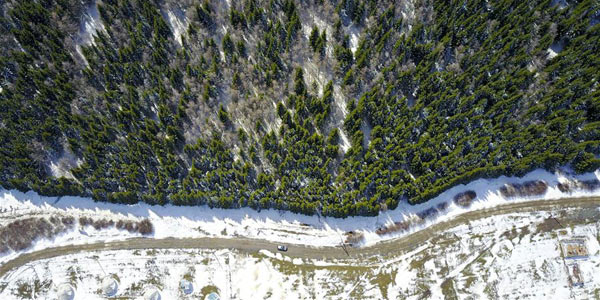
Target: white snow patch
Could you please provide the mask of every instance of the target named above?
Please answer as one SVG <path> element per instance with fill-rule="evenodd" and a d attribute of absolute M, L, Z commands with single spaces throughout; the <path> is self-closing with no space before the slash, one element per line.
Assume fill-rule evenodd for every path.
<path fill-rule="evenodd" d="M 96 1 L 93 1 L 86 6 L 85 11 L 81 18 L 82 19 L 76 41 L 75 50 L 79 55 L 87 67 L 88 63 L 85 57 L 82 52 L 81 47 L 86 46 L 95 45 L 94 36 L 99 32 L 106 32 L 104 25 L 99 15 Z"/>
<path fill-rule="evenodd" d="M 340 86 L 336 84 L 337 85 L 334 85 L 333 93 L 334 99 L 335 104 L 339 107 L 343 114 L 343 118 L 345 118 L 348 112 L 346 104 L 346 97 L 342 94 Z"/>
<path fill-rule="evenodd" d="M 345 132 L 343 129 L 341 129 L 339 130 L 341 142 L 341 149 L 342 149 L 345 154 L 351 146 L 351 145 Z"/>
<path fill-rule="evenodd" d="M 562 42 L 555 42 L 547 49 L 548 55 L 549 58 L 551 59 L 555 57 L 562 51 L 564 47 L 564 43 Z"/>
<path fill-rule="evenodd" d="M 82 17 L 83 22 L 80 26 L 79 33 L 79 40 L 78 45 L 89 45 L 94 44 L 94 36 L 96 33 L 101 31 L 106 32 L 105 28 L 100 18 L 96 2 L 95 1 L 86 6 L 84 15 Z"/>
<path fill-rule="evenodd" d="M 363 147 L 366 149 L 370 144 L 371 138 L 371 134 L 372 128 L 369 123 L 363 122 L 362 121 L 360 130 L 363 132 Z"/>
<path fill-rule="evenodd" d="M 74 178 L 72 174 L 67 170 L 64 169 L 59 166 L 57 162 L 53 161 L 51 161 L 49 167 L 51 171 L 53 177 L 58 177 L 56 178 L 63 177 L 70 178 Z"/>
<path fill-rule="evenodd" d="M 353 26 L 352 26 L 348 28 L 350 40 L 350 48 L 353 53 L 355 53 L 358 47 L 359 43 L 359 39 L 360 31 L 357 27 Z"/>
<path fill-rule="evenodd" d="M 336 107 L 335 111 L 340 113 L 342 116 L 337 116 L 333 119 L 340 121 L 334 126 L 338 127 L 340 135 L 341 143 L 341 148 L 344 153 L 352 146 L 343 128 L 343 121 L 346 117 L 348 113 L 346 102 L 346 97 L 342 94 L 340 86 L 334 83 L 333 90 L 333 95 L 334 103 Z"/>
<path fill-rule="evenodd" d="M 408 31 L 412 30 L 412 26 L 416 18 L 415 13 L 415 7 L 414 0 L 409 0 L 405 1 L 401 1 L 397 7 L 399 8 L 403 19 L 407 24 L 408 22 Z"/>
<path fill-rule="evenodd" d="M 182 44 L 182 35 L 185 35 L 188 27 L 188 23 L 189 23 L 184 10 L 177 8 L 171 9 L 161 10 L 162 16 L 167 20 L 176 41 L 181 47 Z"/>
<path fill-rule="evenodd" d="M 552 6 L 557 6 L 560 8 L 558 9 L 563 9 L 567 7 L 569 5 L 567 1 L 568 0 L 552 0 L 551 5 Z"/>
<path fill-rule="evenodd" d="M 318 89 L 317 92 L 319 97 L 323 96 L 322 92 L 325 85 L 330 79 L 325 72 L 322 72 L 316 62 L 309 58 L 310 59 L 304 60 L 303 66 L 305 78 L 305 83 L 306 81 L 308 88 L 312 87 L 312 83 L 316 81 Z"/>
<path fill-rule="evenodd" d="M 64 177 L 72 179 L 75 179 L 70 170 L 74 168 L 78 167 L 83 163 L 81 159 L 78 159 L 69 149 L 65 148 L 63 152 L 62 156 L 49 162 L 48 167 L 50 169 L 52 176 L 57 178 Z"/>

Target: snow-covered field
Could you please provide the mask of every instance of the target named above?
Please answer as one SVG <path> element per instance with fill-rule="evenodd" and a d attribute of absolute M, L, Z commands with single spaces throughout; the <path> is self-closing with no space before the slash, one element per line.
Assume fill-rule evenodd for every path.
<path fill-rule="evenodd" d="M 531 214 L 520 213 L 497 216 L 479 220 L 447 230 L 438 238 L 431 240 L 424 248 L 408 256 L 404 255 L 398 263 L 405 276 L 397 277 L 396 286 L 388 289 L 394 293 L 393 298 L 399 295 L 417 295 L 423 290 L 428 290 L 434 299 L 447 298 L 449 294 L 461 299 L 521 299 L 580 299 L 598 297 L 600 290 L 600 263 L 598 237 L 598 223 L 566 224 L 548 232 L 540 228 L 556 213 L 544 212 Z M 565 257 L 560 248 L 560 242 L 576 236 L 585 241 L 589 253 L 589 257 L 576 260 L 583 274 L 584 284 L 581 288 L 570 285 L 566 266 L 576 261 Z M 390 267 L 393 271 L 396 263 L 390 263 Z"/>
<path fill-rule="evenodd" d="M 600 189 L 593 192 L 577 191 L 570 194 L 564 194 L 557 189 L 556 184 L 569 178 L 584 180 L 600 178 L 600 171 L 576 176 L 565 173 L 554 174 L 541 170 L 536 170 L 521 178 L 503 177 L 492 179 L 480 179 L 465 185 L 456 186 L 426 203 L 412 206 L 402 202 L 397 209 L 380 213 L 378 217 L 352 217 L 341 219 L 302 215 L 274 210 L 263 210 L 259 212 L 247 208 L 230 210 L 204 207 L 151 206 L 143 203 L 129 205 L 95 202 L 90 199 L 78 197 L 42 197 L 33 192 L 23 193 L 13 190 L 0 190 L 0 226 L 19 218 L 32 216 L 69 215 L 78 218 L 82 216 L 97 218 L 139 220 L 147 218 L 153 223 L 155 231 L 152 237 L 156 238 L 175 237 L 179 238 L 192 237 L 242 237 L 261 239 L 280 243 L 299 244 L 314 246 L 332 246 L 339 245 L 346 231 L 362 231 L 365 236 L 364 245 L 371 245 L 384 240 L 392 239 L 457 216 L 467 211 L 484 209 L 511 202 L 569 197 L 600 196 Z M 117 229 L 103 230 L 95 230 L 89 226 L 83 228 L 76 227 L 59 235 L 52 240 L 39 240 L 27 252 L 60 245 L 88 243 L 104 240 L 118 240 L 140 235 Z M 446 213 L 406 232 L 382 236 L 376 235 L 375 230 L 383 225 L 413 217 L 416 213 L 437 205 L 443 202 L 448 202 L 449 206 Z M 497 190 L 506 183 L 517 183 L 529 180 L 543 180 L 549 184 L 548 192 L 540 196 L 505 200 Z M 475 190 L 478 196 L 467 210 L 457 206 L 451 201 L 455 194 L 466 190 Z M 15 257 L 17 253 L 0 254 L 0 263 Z"/>
<path fill-rule="evenodd" d="M 600 211 L 594 208 L 549 212 L 515 213 L 485 218 L 449 229 L 408 251 L 384 253 L 370 259 L 321 260 L 293 258 L 263 250 L 256 254 L 243 253 L 233 250 L 125 250 L 84 253 L 31 262 L 6 274 L 0 281 L 0 299 L 56 299 L 61 290 L 71 289 L 75 299 L 102 299 L 106 290 L 115 297 L 139 299 L 149 290 L 157 290 L 163 299 L 201 299 L 211 292 L 218 293 L 222 299 L 449 299 L 581 299 L 599 297 L 600 290 L 600 263 L 598 235 Z M 559 245 L 573 238 L 583 240 L 589 255 L 575 259 L 566 258 Z M 576 286 L 569 283 L 569 270 L 574 264 L 578 265 L 584 285 Z M 186 282 L 186 292 L 179 285 Z"/>

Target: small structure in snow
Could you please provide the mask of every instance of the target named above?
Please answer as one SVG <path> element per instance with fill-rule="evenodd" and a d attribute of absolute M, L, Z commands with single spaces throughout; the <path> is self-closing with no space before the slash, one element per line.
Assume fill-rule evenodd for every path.
<path fill-rule="evenodd" d="M 144 300 L 160 300 L 161 298 L 160 291 L 159 293 L 158 289 L 153 286 L 149 287 L 144 294 Z"/>
<path fill-rule="evenodd" d="M 115 296 L 118 290 L 118 285 L 116 281 L 113 277 L 109 276 L 107 276 L 102 280 L 101 287 L 102 292 L 104 296 L 109 297 Z"/>
<path fill-rule="evenodd" d="M 569 239 L 563 240 L 561 242 L 563 248 L 564 258 L 569 259 L 579 259 L 581 258 L 586 259 L 589 255 L 584 239 L 578 238 L 573 239 Z"/>
<path fill-rule="evenodd" d="M 211 293 L 207 295 L 204 299 L 207 300 L 220 300 L 220 296 L 216 293 L 215 292 L 211 292 Z"/>
<path fill-rule="evenodd" d="M 567 265 L 567 267 L 569 278 L 569 282 L 571 286 L 579 287 L 583 287 L 584 285 L 584 279 L 582 274 L 578 263 L 574 261 L 574 263 Z"/>
<path fill-rule="evenodd" d="M 64 283 L 64 284 L 59 285 L 57 289 L 57 299 L 60 300 L 73 300 L 74 298 L 75 293 L 73 287 L 69 284 L 68 283 Z"/>
<path fill-rule="evenodd" d="M 180 282 L 180 288 L 183 293 L 187 295 L 191 294 L 193 291 L 193 286 L 191 282 L 185 279 L 182 279 Z"/>

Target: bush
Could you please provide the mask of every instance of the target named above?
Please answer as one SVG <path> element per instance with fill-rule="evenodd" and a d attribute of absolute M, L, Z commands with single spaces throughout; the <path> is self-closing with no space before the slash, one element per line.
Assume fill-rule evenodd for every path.
<path fill-rule="evenodd" d="M 81 227 L 85 227 L 85 226 L 93 224 L 93 220 L 91 218 L 85 217 L 80 217 L 79 219 L 79 223 Z"/>
<path fill-rule="evenodd" d="M 470 190 L 468 191 L 462 192 L 456 195 L 455 196 L 453 200 L 456 205 L 457 203 L 457 205 L 465 208 L 470 207 L 472 200 L 476 198 L 476 196 L 477 196 L 475 191 Z"/>
<path fill-rule="evenodd" d="M 139 221 L 137 226 L 138 230 L 139 233 L 143 235 L 148 235 L 153 233 L 154 231 L 153 226 L 150 220 L 149 219 L 145 219 L 141 221 Z"/>
<path fill-rule="evenodd" d="M 23 219 L 12 222 L 5 226 L 0 228 L 0 253 L 10 250 L 17 251 L 23 250 L 31 246 L 34 241 L 40 238 L 48 238 L 65 229 L 64 227 L 60 228 L 55 227 L 49 221 L 44 218 L 26 218 L 28 219 Z"/>
<path fill-rule="evenodd" d="M 535 181 L 528 181 L 522 184 L 517 183 L 511 184 L 506 184 L 500 188 L 500 192 L 503 197 L 506 198 L 523 197 L 541 195 L 545 194 L 548 188 L 548 186 L 545 182 L 541 180 Z"/>

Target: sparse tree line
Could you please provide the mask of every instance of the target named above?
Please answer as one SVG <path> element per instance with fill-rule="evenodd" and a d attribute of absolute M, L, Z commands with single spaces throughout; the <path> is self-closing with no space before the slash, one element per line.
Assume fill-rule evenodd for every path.
<path fill-rule="evenodd" d="M 218 1 L 186 1 L 187 28 L 179 44 L 163 12 L 177 4 L 166 1 L 101 1 L 96 5 L 105 30 L 96 32 L 93 45 L 79 44 L 80 55 L 71 41 L 79 27 L 82 8 L 78 1 L 12 1 L 1 4 L 0 34 L 3 38 L 0 61 L 0 183 L 2 187 L 36 191 L 45 195 L 82 195 L 109 202 L 190 205 L 230 208 L 249 206 L 255 209 L 277 208 L 302 213 L 343 217 L 351 215 L 376 215 L 382 210 L 395 208 L 399 202 L 421 203 L 458 184 L 486 176 L 521 175 L 533 169 L 569 165 L 579 173 L 600 168 L 600 92 L 598 88 L 600 57 L 600 25 L 591 25 L 600 5 L 594 1 L 577 1 L 560 10 L 549 1 L 462 1 L 420 3 L 414 18 L 404 19 L 401 10 L 385 1 L 365 0 L 322 1 L 260 0 L 233 1 L 227 9 Z M 49 163 L 69 151 L 80 160 L 68 177 L 54 177 Z M 302 62 L 312 60 L 327 80 L 318 82 Z M 339 101 L 345 102 L 345 120 L 335 120 Z M 563 49 L 555 58 L 549 58 L 547 48 L 560 44 Z M 354 52 L 352 32 L 361 32 Z M 343 152 L 344 137 L 350 146 Z M 306 21 L 319 17 L 323 22 Z"/>

